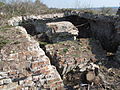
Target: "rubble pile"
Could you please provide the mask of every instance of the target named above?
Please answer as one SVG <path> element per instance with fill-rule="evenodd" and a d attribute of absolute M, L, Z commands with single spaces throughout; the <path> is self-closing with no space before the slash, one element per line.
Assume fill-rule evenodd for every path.
<path fill-rule="evenodd" d="M 105 82 L 104 75 L 101 74 L 100 69 L 98 65 L 94 64 L 91 62 L 92 63 L 87 63 L 84 67 L 85 69 L 84 70 L 80 70 L 80 71 L 76 69 L 76 70 L 73 71 L 68 73 L 66 76 L 65 78 L 64 76 L 64 83 L 66 84 L 67 88 L 72 89 L 72 90 L 75 89 L 79 89 L 84 90 L 84 89 L 86 90 L 91 89 L 95 90 L 93 89 L 102 89 L 104 90 L 105 88 L 105 84 L 104 80 Z M 74 82 L 75 81 L 77 82 Z M 73 82 L 75 83 L 72 83 Z"/>
<path fill-rule="evenodd" d="M 82 38 L 80 43 L 75 41 L 67 41 L 61 42 L 54 44 L 49 44 L 45 46 L 46 50 L 47 57 L 48 55 L 51 59 L 51 63 L 57 67 L 57 69 L 61 75 L 65 75 L 66 74 L 77 67 L 80 69 L 83 69 L 84 65 L 86 65 L 89 60 L 90 62 L 90 58 L 91 59 L 95 60 L 95 56 L 92 53 L 89 46 L 87 45 L 88 43 L 89 42 L 84 40 L 83 39 L 84 43 L 82 43 Z M 86 42 L 86 46 L 85 44 Z"/>

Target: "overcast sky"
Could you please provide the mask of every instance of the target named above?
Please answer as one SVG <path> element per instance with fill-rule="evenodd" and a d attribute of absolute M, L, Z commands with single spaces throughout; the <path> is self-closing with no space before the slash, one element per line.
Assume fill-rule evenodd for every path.
<path fill-rule="evenodd" d="M 40 0 L 49 7 L 65 8 L 76 8 L 80 7 L 84 8 L 88 7 L 86 8 L 95 7 L 119 7 L 120 5 L 120 0 Z"/>

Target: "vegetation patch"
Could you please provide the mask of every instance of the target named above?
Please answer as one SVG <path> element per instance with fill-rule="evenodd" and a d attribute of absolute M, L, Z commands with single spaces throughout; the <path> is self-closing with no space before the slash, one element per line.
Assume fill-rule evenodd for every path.
<path fill-rule="evenodd" d="M 68 51 L 68 48 L 64 48 L 63 51 L 65 53 L 69 52 Z"/>
<path fill-rule="evenodd" d="M 14 26 L 6 25 L 4 26 L 0 26 L 0 31 L 4 32 L 9 29 L 13 27 Z"/>
<path fill-rule="evenodd" d="M 6 44 L 10 43 L 10 40 L 5 39 L 3 36 L 0 36 L 0 49 L 6 45 Z"/>
<path fill-rule="evenodd" d="M 43 46 L 47 45 L 49 43 L 45 42 L 39 41 L 39 44 Z"/>

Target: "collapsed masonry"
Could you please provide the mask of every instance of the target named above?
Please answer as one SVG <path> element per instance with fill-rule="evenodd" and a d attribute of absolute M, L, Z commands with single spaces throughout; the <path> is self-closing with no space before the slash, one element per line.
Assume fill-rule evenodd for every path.
<path fill-rule="evenodd" d="M 65 75 L 77 68 L 79 68 L 79 71 L 84 72 L 87 80 L 87 84 L 89 81 L 90 83 L 101 78 L 98 72 L 96 75 L 96 69 L 100 68 L 92 63 L 96 61 L 96 59 L 101 60 L 107 60 L 106 56 L 106 52 L 103 51 L 105 50 L 108 52 L 116 52 L 115 57 L 118 61 L 119 59 L 119 54 L 120 50 L 118 48 L 120 40 L 120 35 L 119 33 L 120 29 L 120 25 L 119 23 L 120 21 L 118 16 L 113 16 L 95 15 L 90 13 L 86 13 L 74 11 L 69 11 L 71 12 L 66 11 L 64 15 L 62 14 L 49 15 L 37 16 L 32 16 L 28 17 L 24 16 L 13 18 L 9 20 L 9 24 L 13 26 L 19 25 L 23 26 L 26 30 L 28 34 L 30 34 L 34 37 L 41 42 L 41 41 L 51 43 L 55 43 L 52 45 L 47 45 L 44 47 L 47 57 L 46 57 L 44 52 L 44 54 L 46 62 L 45 63 L 43 58 L 39 60 L 36 56 L 40 56 L 38 55 L 43 53 L 39 52 L 33 52 L 38 54 L 33 55 L 32 54 L 33 50 L 30 52 L 33 57 L 28 57 L 30 63 L 24 64 L 24 62 L 23 61 L 20 67 L 25 67 L 20 70 L 17 71 L 21 71 L 25 69 L 27 64 L 27 67 L 30 66 L 27 70 L 27 74 L 26 72 L 19 72 L 22 73 L 26 73 L 25 77 L 17 78 L 14 80 L 21 81 L 21 78 L 29 77 L 31 82 L 28 86 L 27 80 L 29 79 L 25 79 L 25 81 L 22 81 L 22 88 L 31 88 L 30 86 L 31 85 L 35 86 L 34 88 L 38 87 L 39 88 L 50 88 L 54 87 L 58 89 L 62 88 L 63 87 L 63 83 L 60 77 L 60 74 L 64 79 L 64 75 Z M 96 52 L 93 53 L 90 48 L 88 44 L 89 40 L 80 39 L 81 43 L 74 43 L 70 41 L 75 40 L 77 39 L 75 38 L 94 38 L 99 41 L 100 45 L 101 46 L 96 46 L 94 45 L 95 43 L 92 44 L 94 48 L 96 48 L 98 52 L 102 50 L 102 53 L 98 53 L 98 58 L 97 58 L 93 55 L 97 53 Z M 4 54 L 8 52 L 7 50 L 2 54 L 8 59 L 8 56 L 13 59 L 14 57 L 20 57 L 24 58 L 24 61 L 28 61 L 26 55 L 14 55 Z M 29 44 L 26 46 L 32 45 L 30 46 L 36 47 L 39 45 L 37 44 Z M 48 59 L 48 56 L 51 60 L 52 66 L 50 64 L 50 63 Z M 8 77 L 7 77 L 9 82 L 11 83 L 12 82 L 10 78 Z M 9 71 L 8 69 L 4 69 L 3 71 Z M 26 51 L 22 52 L 28 55 Z M 36 76 L 35 81 L 34 80 L 33 76 Z M 28 75 L 29 72 L 31 76 L 26 76 Z M 55 85 L 59 83 L 60 86 Z M 86 69 L 88 69 L 87 73 L 86 74 Z M 54 66 L 56 66 L 57 70 L 56 70 Z M 57 71 L 58 69 L 59 73 L 58 75 Z M 4 84 L 4 81 L 0 81 Z M 12 65 L 11 65 L 10 70 L 11 70 Z M 94 77 L 89 77 L 92 75 Z M 64 43 L 59 43 L 59 42 L 63 42 Z M 41 69 L 41 67 L 43 68 L 45 69 Z M 49 77 L 50 75 L 50 78 L 46 78 Z M 6 66 L 10 66 L 8 62 L 9 65 Z M 98 84 L 100 84 L 99 81 Z M 34 59 L 35 56 L 35 60 Z"/>

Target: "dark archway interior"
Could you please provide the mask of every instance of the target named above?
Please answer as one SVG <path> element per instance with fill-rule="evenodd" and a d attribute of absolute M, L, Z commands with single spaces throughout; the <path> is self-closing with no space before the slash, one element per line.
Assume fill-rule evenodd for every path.
<path fill-rule="evenodd" d="M 84 18 L 80 18 L 79 16 L 73 15 L 71 16 L 69 16 L 65 18 L 66 21 L 70 21 L 72 23 L 77 27 L 79 31 L 78 38 L 90 38 L 92 36 L 92 32 L 91 32 L 89 20 Z"/>

